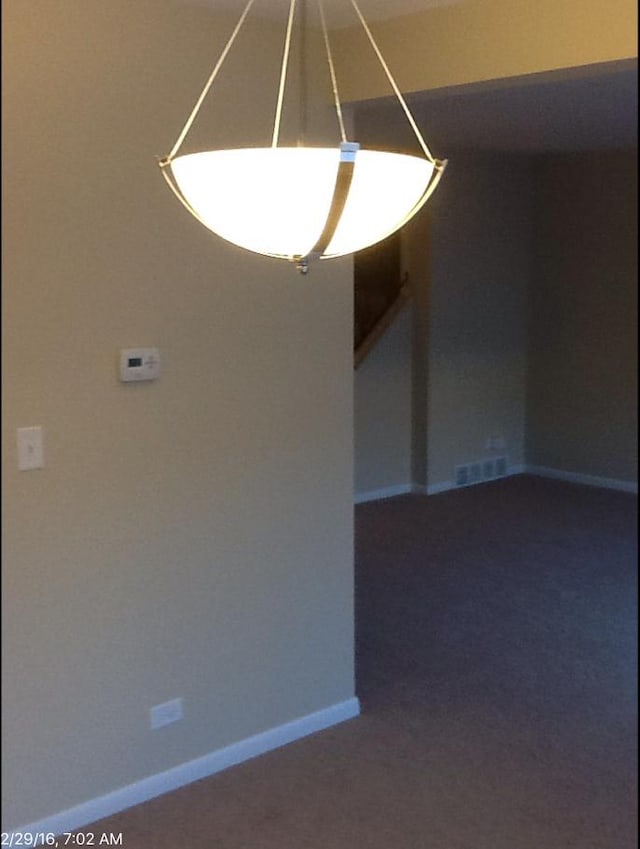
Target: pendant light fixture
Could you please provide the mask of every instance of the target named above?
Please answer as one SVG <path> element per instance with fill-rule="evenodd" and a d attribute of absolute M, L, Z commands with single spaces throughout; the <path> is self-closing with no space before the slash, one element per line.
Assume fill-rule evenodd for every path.
<path fill-rule="evenodd" d="M 310 260 L 336 257 L 358 251 L 389 236 L 414 216 L 429 198 L 446 167 L 446 160 L 434 160 L 355 0 L 349 0 L 359 20 L 422 149 L 422 156 L 367 149 L 347 139 L 323 3 L 317 0 L 340 137 L 335 147 L 279 146 L 280 127 L 297 0 L 290 0 L 272 139 L 270 147 L 247 147 L 182 154 L 178 153 L 255 0 L 249 0 L 169 155 L 159 161 L 162 173 L 173 192 L 195 218 L 219 236 L 243 248 L 294 263 L 301 272 L 307 273 Z"/>

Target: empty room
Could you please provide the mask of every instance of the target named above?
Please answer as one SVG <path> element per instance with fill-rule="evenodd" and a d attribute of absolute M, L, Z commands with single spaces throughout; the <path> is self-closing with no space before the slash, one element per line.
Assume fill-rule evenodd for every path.
<path fill-rule="evenodd" d="M 132 849 L 635 849 L 637 836 L 637 6 L 628 0 L 602 5 L 574 0 L 516 6 L 508 0 L 332 0 L 320 5 L 299 0 L 7 0 L 3 5 L 3 338 L 2 845 L 115 845 Z M 376 275 L 366 303 L 377 311 L 362 335 L 361 279 L 367 256 Z"/>

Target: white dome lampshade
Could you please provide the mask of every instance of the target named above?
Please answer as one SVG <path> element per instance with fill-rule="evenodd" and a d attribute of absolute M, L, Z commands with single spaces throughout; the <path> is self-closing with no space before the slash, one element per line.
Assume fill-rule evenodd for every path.
<path fill-rule="evenodd" d="M 384 67 L 426 154 L 419 156 L 360 148 L 359 143 L 346 141 L 322 6 L 319 2 L 342 140 L 335 148 L 305 146 L 281 147 L 277 144 L 283 88 L 296 0 L 291 0 L 280 93 L 272 146 L 214 150 L 180 155 L 176 154 L 254 0 L 250 0 L 242 16 L 171 154 L 160 162 L 165 178 L 176 195 L 191 213 L 206 227 L 229 242 L 254 252 L 294 262 L 301 271 L 307 272 L 309 260 L 336 257 L 358 251 L 387 237 L 406 223 L 425 203 L 443 172 L 446 162 L 433 159 L 380 55 Z M 355 2 L 351 0 L 375 49 L 380 54 Z"/>

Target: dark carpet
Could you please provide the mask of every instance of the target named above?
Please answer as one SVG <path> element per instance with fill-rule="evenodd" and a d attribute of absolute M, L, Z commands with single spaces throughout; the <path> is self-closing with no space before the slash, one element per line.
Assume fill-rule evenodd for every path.
<path fill-rule="evenodd" d="M 363 716 L 102 821 L 90 830 L 122 832 L 124 849 L 361 849 L 634 849 L 637 845 L 637 497 L 626 494 L 523 476 L 434 496 L 405 496 L 356 507 L 356 579 L 357 685 Z"/>

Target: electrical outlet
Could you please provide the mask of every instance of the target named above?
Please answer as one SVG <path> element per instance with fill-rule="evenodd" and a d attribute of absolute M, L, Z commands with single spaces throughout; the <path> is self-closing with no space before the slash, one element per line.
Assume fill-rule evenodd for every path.
<path fill-rule="evenodd" d="M 150 709 L 150 724 L 152 731 L 180 720 L 183 718 L 183 707 L 181 697 L 155 706 Z"/>

